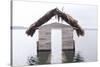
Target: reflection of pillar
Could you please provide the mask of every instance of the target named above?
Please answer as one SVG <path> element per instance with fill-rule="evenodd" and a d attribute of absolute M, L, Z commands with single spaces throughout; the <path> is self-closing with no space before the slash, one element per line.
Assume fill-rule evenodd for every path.
<path fill-rule="evenodd" d="M 50 60 L 48 63 L 48 59 L 51 52 L 48 50 L 47 51 L 45 50 L 41 51 L 43 50 L 39 51 L 38 52 L 38 56 L 37 54 L 38 58 L 38 61 L 39 59 L 38 64 L 50 64 Z"/>
<path fill-rule="evenodd" d="M 66 63 L 73 62 L 74 56 L 75 55 L 75 51 L 73 50 L 64 50 L 63 53 L 65 54 L 63 54 L 65 57 L 63 63 Z"/>

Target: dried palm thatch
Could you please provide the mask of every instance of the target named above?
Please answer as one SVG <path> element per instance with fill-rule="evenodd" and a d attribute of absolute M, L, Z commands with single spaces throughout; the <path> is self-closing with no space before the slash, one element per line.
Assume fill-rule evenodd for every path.
<path fill-rule="evenodd" d="M 58 9 L 59 8 L 54 8 L 56 9 L 53 9 L 48 12 L 42 17 L 34 23 L 32 24 L 31 25 L 27 30 L 26 33 L 28 35 L 33 36 L 34 33 L 36 29 L 38 29 L 41 25 L 45 23 L 49 20 L 54 16 L 57 16 L 58 18 L 58 22 L 60 18 L 61 19 L 63 20 L 70 25 L 75 29 L 78 36 L 81 36 L 79 35 L 83 36 L 84 34 L 84 30 L 80 27 L 78 23 L 77 24 L 78 21 L 73 18 L 68 14 L 66 14 Z"/>

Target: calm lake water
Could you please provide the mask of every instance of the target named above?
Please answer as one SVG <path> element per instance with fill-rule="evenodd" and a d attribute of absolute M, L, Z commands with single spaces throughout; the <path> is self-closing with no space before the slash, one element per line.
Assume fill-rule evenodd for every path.
<path fill-rule="evenodd" d="M 38 31 L 36 31 L 35 35 L 32 37 L 26 35 L 25 33 L 26 29 L 13 29 L 13 64 L 14 66 L 18 65 L 16 66 L 21 65 L 28 65 L 28 57 L 32 56 L 35 57 L 36 57 L 37 53 L 36 51 L 37 49 L 36 41 L 38 41 L 38 36 L 37 38 L 38 34 Z M 83 62 L 88 62 L 97 61 L 97 29 L 85 29 L 85 36 L 83 37 L 77 37 L 76 33 L 74 32 L 75 47 L 75 57 L 73 58 L 78 57 L 82 58 Z M 55 54 L 56 56 L 56 51 Z M 70 51 L 69 53 L 71 53 Z"/>

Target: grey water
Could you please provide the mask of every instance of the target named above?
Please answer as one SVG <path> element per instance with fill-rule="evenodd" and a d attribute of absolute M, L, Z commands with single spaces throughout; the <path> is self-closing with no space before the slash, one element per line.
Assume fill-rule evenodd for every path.
<path fill-rule="evenodd" d="M 34 57 L 38 58 L 36 57 L 37 53 L 36 51 L 37 51 L 36 41 L 38 41 L 38 29 L 36 32 L 34 36 L 32 37 L 26 35 L 25 33 L 26 29 L 13 29 L 13 36 L 12 40 L 13 38 L 12 44 L 13 42 L 13 64 L 14 66 L 23 65 L 29 65 L 29 60 L 31 64 L 32 59 L 33 59 L 35 63 L 35 60 L 38 60 L 34 58 Z M 72 58 L 74 58 L 73 61 L 70 62 L 92 62 L 97 61 L 97 29 L 85 29 L 85 36 L 81 37 L 77 37 L 76 33 L 74 31 L 73 33 L 75 34 L 73 34 L 75 42 L 75 53 L 74 57 L 70 57 L 71 55 L 72 53 L 73 55 L 73 51 L 66 52 L 68 53 L 66 54 L 70 54 L 68 58 L 70 58 L 69 60 Z M 56 53 L 55 54 L 56 56 Z"/>

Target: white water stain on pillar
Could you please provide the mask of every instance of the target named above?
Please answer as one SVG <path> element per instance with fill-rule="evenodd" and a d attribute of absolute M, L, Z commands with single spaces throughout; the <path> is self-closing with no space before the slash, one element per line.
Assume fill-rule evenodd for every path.
<path fill-rule="evenodd" d="M 62 30 L 60 29 L 52 29 L 51 32 L 51 63 L 53 64 L 58 63 L 62 63 Z"/>

